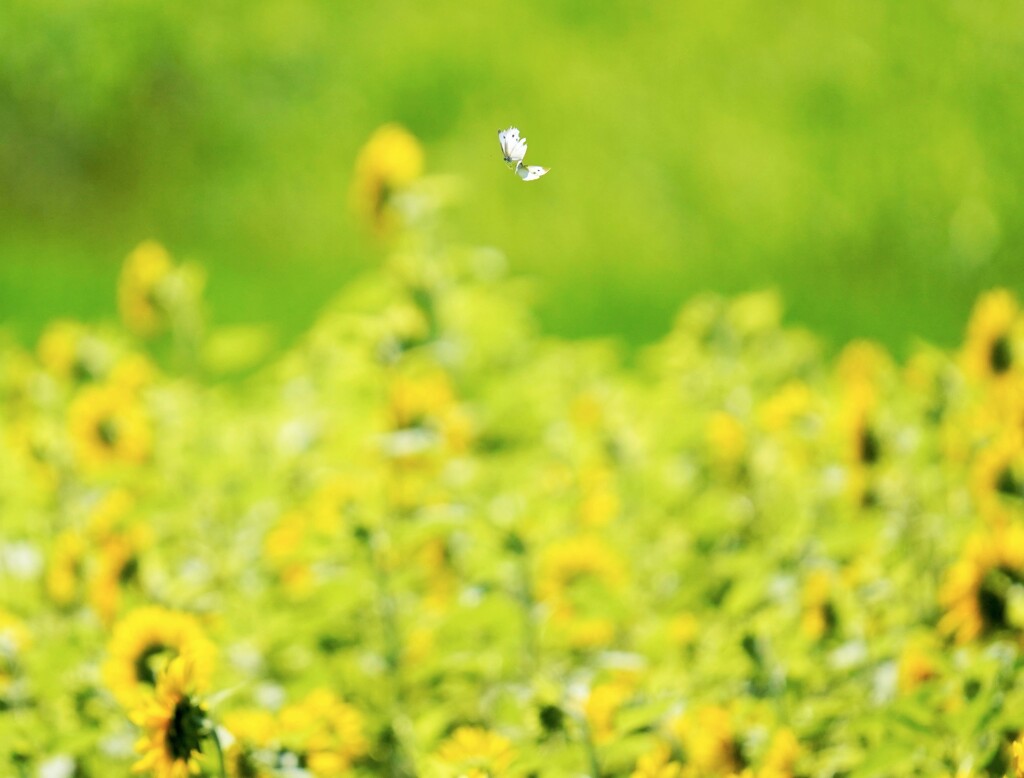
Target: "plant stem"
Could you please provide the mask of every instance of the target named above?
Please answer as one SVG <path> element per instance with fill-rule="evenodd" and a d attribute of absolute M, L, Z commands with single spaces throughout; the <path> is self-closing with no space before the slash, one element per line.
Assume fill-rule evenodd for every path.
<path fill-rule="evenodd" d="M 214 743 L 218 756 L 220 774 L 221 778 L 227 778 L 225 758 L 220 740 L 215 725 L 211 725 L 210 730 L 210 736 Z"/>
<path fill-rule="evenodd" d="M 580 726 L 582 734 L 582 740 L 585 752 L 590 765 L 590 770 L 593 778 L 601 778 L 601 770 L 595 745 L 592 739 L 589 726 L 584 715 L 580 719 Z"/>

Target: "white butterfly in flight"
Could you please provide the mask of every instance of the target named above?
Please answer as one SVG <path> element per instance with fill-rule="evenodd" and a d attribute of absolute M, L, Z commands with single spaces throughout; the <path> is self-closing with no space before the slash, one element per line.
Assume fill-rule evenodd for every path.
<path fill-rule="evenodd" d="M 520 138 L 519 131 L 516 127 L 509 127 L 508 129 L 499 131 L 498 136 L 505 163 L 511 167 L 514 163 L 514 172 L 524 181 L 533 181 L 548 173 L 550 169 L 540 166 L 529 166 L 522 164 L 527 150 L 527 143 L 525 138 Z"/>

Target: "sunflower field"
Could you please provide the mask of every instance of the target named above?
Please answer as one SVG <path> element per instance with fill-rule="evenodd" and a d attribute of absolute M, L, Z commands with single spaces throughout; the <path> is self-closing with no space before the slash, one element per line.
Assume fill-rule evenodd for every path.
<path fill-rule="evenodd" d="M 119 324 L 53 320 L 31 350 L 6 335 L 0 346 L 0 775 L 36 778 L 93 778 L 119 775 L 324 778 L 333 776 L 739 778 L 1024 775 L 1024 340 L 1024 318 L 1012 293 L 997 289 L 980 296 L 955 353 L 922 345 L 901 364 L 875 343 L 853 342 L 832 358 L 813 334 L 783 325 L 781 300 L 773 292 L 685 301 L 670 332 L 633 358 L 611 341 L 567 341 L 546 336 L 535 323 L 531 285 L 507 274 L 500 251 L 459 245 L 441 228 L 452 181 L 423 175 L 422 149 L 406 130 L 386 125 L 373 136 L 357 159 L 351 205 L 382 244 L 380 267 L 345 288 L 296 345 L 271 355 L 259 328 L 211 328 L 203 304 L 203 270 L 148 240 L 126 257 L 116 294 Z"/>

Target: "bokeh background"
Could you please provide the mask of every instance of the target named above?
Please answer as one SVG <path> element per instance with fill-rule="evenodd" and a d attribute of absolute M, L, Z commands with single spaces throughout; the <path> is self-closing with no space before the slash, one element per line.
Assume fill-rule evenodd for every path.
<path fill-rule="evenodd" d="M 538 278 L 539 312 L 547 331 L 568 336 L 615 335 L 637 345 L 662 335 L 682 301 L 703 289 L 730 293 L 774 285 L 784 296 L 789 321 L 809 325 L 835 345 L 855 337 L 874 337 L 901 354 L 915 337 L 952 346 L 979 290 L 996 285 L 1024 289 L 1022 182 L 1024 167 L 1024 5 L 1006 0 L 915 0 L 838 3 L 725 0 L 717 3 L 539 0 L 487 6 L 456 1 L 345 3 L 287 0 L 169 3 L 152 0 L 8 0 L 0 5 L 0 318 L 28 342 L 54 317 L 113 318 L 115 277 L 126 253 L 148 237 L 205 266 L 214 322 L 270 322 L 287 344 L 344 282 L 379 261 L 381 251 L 346 207 L 355 154 L 373 130 L 386 121 L 400 121 L 425 143 L 429 171 L 456 175 L 463 197 L 448 219 L 450 235 L 473 245 L 492 245 L 506 253 L 514 271 Z M 523 187 L 500 163 L 495 131 L 514 122 L 530 140 L 530 161 L 554 168 L 542 182 Z"/>

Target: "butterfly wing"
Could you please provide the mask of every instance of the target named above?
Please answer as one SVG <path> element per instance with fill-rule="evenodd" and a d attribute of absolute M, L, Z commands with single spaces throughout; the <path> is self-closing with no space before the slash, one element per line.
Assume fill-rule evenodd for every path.
<path fill-rule="evenodd" d="M 515 172 L 524 181 L 533 181 L 548 173 L 550 168 L 539 166 L 532 166 L 518 165 Z"/>
<path fill-rule="evenodd" d="M 506 130 L 499 131 L 498 135 L 504 161 L 508 163 L 520 163 L 524 159 L 527 149 L 527 144 L 525 138 L 520 138 L 518 128 L 511 127 Z"/>

